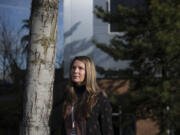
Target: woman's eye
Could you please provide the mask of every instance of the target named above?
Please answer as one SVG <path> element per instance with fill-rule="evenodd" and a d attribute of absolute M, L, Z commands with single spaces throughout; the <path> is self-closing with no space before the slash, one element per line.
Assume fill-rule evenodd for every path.
<path fill-rule="evenodd" d="M 85 69 L 83 67 L 79 67 L 80 71 L 81 70 Z"/>

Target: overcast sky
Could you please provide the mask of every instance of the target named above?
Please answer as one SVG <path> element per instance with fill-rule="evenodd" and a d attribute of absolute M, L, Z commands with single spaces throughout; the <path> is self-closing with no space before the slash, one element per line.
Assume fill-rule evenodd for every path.
<path fill-rule="evenodd" d="M 30 12 L 31 0 L 0 0 L 0 20 L 3 20 L 15 30 L 19 30 L 22 26 L 23 25 L 22 20 L 24 19 L 28 19 L 30 15 Z M 58 45 L 57 54 L 63 55 L 63 18 L 62 20 L 63 16 L 63 0 L 58 0 L 60 1 L 59 12 L 58 29 Z"/>

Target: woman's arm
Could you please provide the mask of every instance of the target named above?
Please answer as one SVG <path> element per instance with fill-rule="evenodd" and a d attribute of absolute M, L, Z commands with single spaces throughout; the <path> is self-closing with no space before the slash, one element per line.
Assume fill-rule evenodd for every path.
<path fill-rule="evenodd" d="M 100 118 L 101 130 L 103 135 L 114 135 L 112 123 L 112 108 L 107 97 L 103 96 L 102 95 L 102 99 L 100 105 L 101 112 L 100 110 L 101 114 L 100 112 Z"/>

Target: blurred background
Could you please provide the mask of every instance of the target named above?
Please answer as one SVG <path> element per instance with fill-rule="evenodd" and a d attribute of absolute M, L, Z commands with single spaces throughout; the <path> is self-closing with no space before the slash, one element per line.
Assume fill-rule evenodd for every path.
<path fill-rule="evenodd" d="M 180 131 L 180 92 L 179 88 L 180 84 L 179 78 L 180 74 L 180 38 L 180 2 L 177 0 L 135 0 L 59 0 L 58 36 L 55 77 L 53 97 L 53 108 L 50 120 L 51 134 L 54 135 L 60 134 L 60 127 L 62 120 L 60 116 L 62 112 L 61 108 L 63 96 L 69 73 L 69 65 L 71 61 L 75 56 L 86 55 L 92 58 L 96 65 L 98 82 L 101 88 L 107 92 L 110 101 L 113 108 L 113 124 L 115 135 L 179 135 Z M 0 0 L 0 135 L 14 135 L 19 134 L 19 125 L 22 118 L 23 93 L 25 88 L 25 80 L 29 40 L 31 1 L 27 0 Z"/>

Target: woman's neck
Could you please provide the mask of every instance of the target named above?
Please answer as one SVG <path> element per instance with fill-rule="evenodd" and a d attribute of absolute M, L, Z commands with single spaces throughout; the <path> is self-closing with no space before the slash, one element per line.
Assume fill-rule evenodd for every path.
<path fill-rule="evenodd" d="M 74 85 L 75 92 L 78 97 L 81 97 L 84 93 L 86 90 L 86 89 L 85 85 Z"/>

